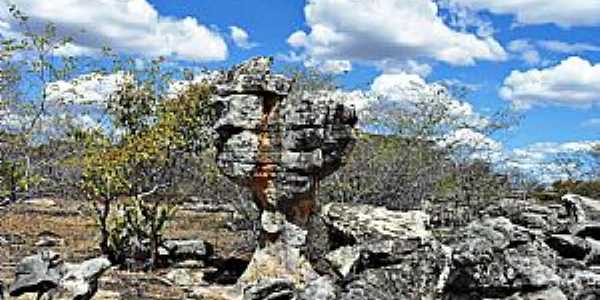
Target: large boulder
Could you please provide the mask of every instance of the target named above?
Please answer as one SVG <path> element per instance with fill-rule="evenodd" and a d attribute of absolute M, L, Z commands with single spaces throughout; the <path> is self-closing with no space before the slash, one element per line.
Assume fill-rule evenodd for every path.
<path fill-rule="evenodd" d="M 414 238 L 419 239 L 427 238 L 431 236 L 431 232 L 427 229 L 429 218 L 427 214 L 421 211 L 411 211 L 405 212 L 389 210 L 383 207 L 379 207 L 368 205 L 354 205 L 338 203 L 331 203 L 326 205 L 322 208 L 321 213 L 324 221 L 334 233 L 342 236 L 348 240 L 347 243 L 352 243 L 361 244 L 379 240 L 408 239 Z"/>
<path fill-rule="evenodd" d="M 539 233 L 511 223 L 508 219 L 500 217 L 473 222 L 459 233 L 456 238 L 457 242 L 452 245 L 453 250 L 452 267 L 446 286 L 446 291 L 460 300 L 460 295 L 475 295 L 481 298 L 503 298 L 519 292 L 541 291 L 559 285 L 560 277 L 556 274 L 555 265 L 556 257 L 555 252 L 544 243 Z"/>
<path fill-rule="evenodd" d="M 51 251 L 42 251 L 39 254 L 23 258 L 18 264 L 15 271 L 15 280 L 10 287 L 9 292 L 10 296 L 17 297 L 27 293 L 36 293 L 41 295 L 50 290 L 57 287 L 60 283 L 63 273 L 63 264 L 59 254 Z"/>
<path fill-rule="evenodd" d="M 111 265 L 110 261 L 105 258 L 96 258 L 85 261 L 79 264 L 64 263 L 60 258 L 59 254 L 49 251 L 44 251 L 36 255 L 26 257 L 17 265 L 15 282 L 10 286 L 9 294 L 14 297 L 20 296 L 26 293 L 34 293 L 40 296 L 47 294 L 54 298 L 61 299 L 84 300 L 91 299 L 97 290 L 98 279 Z"/>
<path fill-rule="evenodd" d="M 441 297 L 450 269 L 451 252 L 449 248 L 432 240 L 413 251 L 407 251 L 393 264 L 384 264 L 378 266 L 375 262 L 362 272 L 357 274 L 354 279 L 346 285 L 342 298 L 348 300 L 371 299 L 375 300 L 396 299 L 436 299 Z"/>

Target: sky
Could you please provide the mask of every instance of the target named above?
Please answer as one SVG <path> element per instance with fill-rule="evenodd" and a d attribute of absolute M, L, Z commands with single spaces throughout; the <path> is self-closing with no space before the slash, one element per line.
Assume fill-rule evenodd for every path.
<path fill-rule="evenodd" d="M 498 111 L 511 111 L 522 116 L 518 126 L 506 133 L 493 137 L 494 150 L 511 159 L 514 166 L 537 168 L 549 165 L 548 158 L 559 151 L 574 152 L 587 149 L 600 138 L 600 40 L 594 37 L 600 36 L 600 0 L 306 0 L 66 0 L 0 0 L 5 3 L 14 3 L 29 16 L 34 24 L 55 23 L 60 34 L 75 36 L 76 43 L 60 50 L 69 55 L 95 56 L 103 45 L 110 44 L 115 50 L 141 59 L 164 55 L 185 65 L 213 69 L 224 68 L 258 55 L 274 56 L 278 64 L 301 64 L 334 74 L 341 89 L 348 91 L 380 92 L 401 102 L 406 94 L 398 88 L 410 83 L 426 91 L 440 82 L 469 88 L 461 112 L 469 119 L 484 119 Z M 19 30 L 4 13 L 0 13 L 0 35 L 11 35 Z M 474 136 L 462 133 L 457 135 L 468 139 Z"/>

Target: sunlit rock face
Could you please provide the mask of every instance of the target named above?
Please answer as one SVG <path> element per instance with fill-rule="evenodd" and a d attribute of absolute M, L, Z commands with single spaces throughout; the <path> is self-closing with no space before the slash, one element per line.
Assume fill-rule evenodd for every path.
<path fill-rule="evenodd" d="M 346 106 L 328 92 L 307 93 L 297 92 L 291 93 L 292 81 L 284 76 L 271 74 L 271 58 L 259 57 L 237 66 L 225 73 L 217 80 L 215 100 L 220 104 L 221 109 L 216 127 L 219 138 L 217 144 L 218 152 L 217 163 L 224 174 L 237 183 L 249 187 L 252 191 L 259 209 L 284 214 L 287 220 L 302 226 L 315 208 L 315 198 L 319 181 L 339 168 L 352 147 L 354 140 L 354 128 L 356 118 L 354 110 Z"/>

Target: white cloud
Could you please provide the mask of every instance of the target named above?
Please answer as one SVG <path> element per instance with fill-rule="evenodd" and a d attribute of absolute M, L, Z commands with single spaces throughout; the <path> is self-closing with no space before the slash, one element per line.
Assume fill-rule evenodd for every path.
<path fill-rule="evenodd" d="M 582 158 L 595 147 L 600 145 L 600 141 L 577 141 L 563 143 L 547 142 L 537 143 L 521 148 L 514 149 L 505 154 L 507 160 L 503 163 L 503 167 L 511 170 L 517 170 L 524 174 L 531 176 L 545 183 L 549 183 L 561 179 L 567 179 L 569 172 L 571 176 L 585 176 L 589 170 L 589 166 L 579 164 L 575 162 L 578 158 Z M 568 159 L 573 157 L 575 160 Z"/>
<path fill-rule="evenodd" d="M 552 23 L 562 27 L 581 26 L 595 26 L 600 25 L 600 1 L 592 0 L 489 0 L 447 0 L 455 5 L 459 5 L 477 11 L 488 11 L 494 14 L 509 14 L 514 15 L 517 22 L 521 24 L 543 24 Z"/>
<path fill-rule="evenodd" d="M 543 48 L 555 52 L 572 54 L 586 52 L 596 52 L 600 51 L 600 46 L 584 43 L 568 43 L 560 41 L 554 40 L 542 40 L 537 43 Z"/>
<path fill-rule="evenodd" d="M 352 70 L 352 65 L 350 61 L 346 60 L 326 60 L 322 61 L 311 59 L 306 59 L 304 65 L 307 67 L 315 68 L 322 72 L 329 74 L 343 74 L 348 72 Z"/>
<path fill-rule="evenodd" d="M 435 109 L 441 109 L 446 117 L 446 122 L 451 123 L 460 127 L 465 127 L 482 130 L 490 124 L 487 119 L 476 112 L 471 104 L 457 99 L 448 94 L 445 86 L 437 83 L 428 83 L 421 77 L 414 74 L 400 73 L 398 74 L 383 74 L 374 79 L 370 92 L 386 101 L 391 101 L 413 105 L 425 105 Z"/>
<path fill-rule="evenodd" d="M 502 150 L 502 144 L 490 137 L 486 132 L 490 124 L 489 120 L 475 111 L 472 105 L 451 96 L 444 85 L 437 83 L 428 83 L 421 77 L 415 74 L 399 73 L 397 74 L 383 74 L 375 79 L 368 94 L 371 98 L 363 97 L 364 108 L 371 108 L 375 111 L 365 110 L 377 120 L 385 120 L 389 118 L 393 120 L 406 117 L 417 122 L 428 121 L 427 118 L 440 118 L 437 122 L 438 129 L 426 134 L 426 138 L 433 139 L 442 147 L 449 147 L 465 158 L 481 158 L 499 154 Z"/>
<path fill-rule="evenodd" d="M 108 0 L 98 1 L 76 0 L 58 0 L 48 1 L 26 0 L 11 0 L 15 5 L 29 17 L 28 25 L 36 31 L 42 31 L 48 22 L 56 25 L 59 36 L 69 36 L 74 38 L 76 43 L 58 51 L 63 55 L 75 55 L 88 54 L 92 51 L 98 51 L 105 46 L 111 47 L 115 51 L 152 57 L 157 56 L 173 56 L 177 58 L 198 61 L 224 60 L 227 56 L 227 46 L 219 33 L 200 23 L 194 17 L 187 17 L 179 19 L 159 15 L 156 9 L 145 0 Z M 2 31 L 17 34 L 20 30 L 18 23 L 8 16 L 5 2 L 0 2 L 0 18 L 3 22 Z"/>
<path fill-rule="evenodd" d="M 499 93 L 502 98 L 511 102 L 515 108 L 522 109 L 528 109 L 533 106 L 554 105 L 558 105 L 580 107 L 588 107 L 595 104 L 600 104 L 600 64 L 595 65 L 588 61 L 579 57 L 569 57 L 558 64 L 544 69 L 533 69 L 525 71 L 514 71 L 505 79 L 502 87 Z"/>
<path fill-rule="evenodd" d="M 506 58 L 506 53 L 500 44 L 490 36 L 484 37 L 454 30 L 447 26 L 438 15 L 438 7 L 435 2 L 428 0 L 377 0 L 367 1 L 345 0 L 310 0 L 305 7 L 306 22 L 310 28 L 309 32 L 297 31 L 289 36 L 288 42 L 292 47 L 304 49 L 311 58 L 321 60 L 349 60 L 353 62 L 373 63 L 377 64 L 386 61 L 403 62 L 407 60 L 430 59 L 446 62 L 453 65 L 471 65 L 480 60 L 500 61 Z"/>
<path fill-rule="evenodd" d="M 508 45 L 507 49 L 512 52 L 519 56 L 519 58 L 526 62 L 527 64 L 532 65 L 536 65 L 540 63 L 541 59 L 538 51 L 536 50 L 535 45 L 531 44 L 528 40 L 521 39 L 511 41 Z"/>
<path fill-rule="evenodd" d="M 97 73 L 93 73 L 82 75 L 70 81 L 65 81 L 61 80 L 50 83 L 46 86 L 47 101 L 53 106 L 70 105 L 86 105 L 103 106 L 109 98 L 118 88 L 122 84 L 126 81 L 133 79 L 121 72 L 112 74 L 105 75 Z"/>
<path fill-rule="evenodd" d="M 257 46 L 257 44 L 249 41 L 249 36 L 247 32 L 243 29 L 239 27 L 235 26 L 231 26 L 229 27 L 230 31 L 230 34 L 232 39 L 236 45 L 237 46 L 243 49 L 249 49 L 253 48 Z"/>

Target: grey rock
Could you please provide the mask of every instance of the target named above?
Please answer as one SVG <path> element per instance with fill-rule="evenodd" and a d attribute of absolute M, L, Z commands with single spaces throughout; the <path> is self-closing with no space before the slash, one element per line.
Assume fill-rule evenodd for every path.
<path fill-rule="evenodd" d="M 63 275 L 60 281 L 59 287 L 63 290 L 63 294 L 69 295 L 69 299 L 84 300 L 92 299 L 96 292 L 98 287 L 98 279 L 103 273 L 111 267 L 111 263 L 108 259 L 101 257 L 87 260 L 79 264 L 75 264 L 65 263 L 63 270 Z"/>
<path fill-rule="evenodd" d="M 417 250 L 404 256 L 398 264 L 375 268 L 370 268 L 358 274 L 356 279 L 349 283 L 344 290 L 342 299 L 348 300 L 369 299 L 377 300 L 392 299 L 438 299 L 442 294 L 449 272 L 451 256 L 448 248 L 432 240 L 428 245 L 424 245 Z"/>
<path fill-rule="evenodd" d="M 317 209 L 316 197 L 319 181 L 341 167 L 345 157 L 351 150 L 355 141 L 354 127 L 357 122 L 355 110 L 345 105 L 342 96 L 329 92 L 310 92 L 292 90 L 292 79 L 271 73 L 272 57 L 257 57 L 221 73 L 213 78 L 216 94 L 211 100 L 218 108 L 214 130 L 216 134 L 216 164 L 224 175 L 236 183 L 250 189 L 255 203 L 261 214 L 261 243 L 254 257 L 240 281 L 248 283 L 262 279 L 283 277 L 288 274 L 297 285 L 305 285 L 308 274 L 311 278 L 314 272 L 303 256 L 308 234 L 308 224 Z M 278 257 L 267 257 L 271 255 L 278 255 L 284 253 L 293 253 L 287 262 L 298 268 L 283 267 Z M 274 266 L 278 274 L 263 274 L 262 263 Z"/>
<path fill-rule="evenodd" d="M 566 296 L 558 287 L 553 287 L 548 289 L 526 293 L 518 293 L 510 297 L 505 298 L 505 300 L 569 300 Z"/>
<path fill-rule="evenodd" d="M 355 139 L 353 128 L 356 123 L 354 110 L 344 106 L 342 99 L 338 99 L 330 93 L 305 93 L 291 91 L 292 80 L 284 76 L 271 74 L 272 58 L 258 57 L 239 65 L 224 73 L 215 82 L 217 94 L 212 100 L 220 106 L 217 122 L 214 127 L 218 137 L 216 144 L 218 150 L 217 164 L 223 173 L 237 183 L 251 188 L 254 193 L 259 210 L 278 210 L 288 217 L 293 216 L 299 224 L 306 220 L 306 214 L 312 213 L 317 182 L 341 166 L 344 157 L 351 149 Z M 305 209 L 291 209 L 304 205 Z"/>
<path fill-rule="evenodd" d="M 410 211 L 406 212 L 392 211 L 382 207 L 377 207 L 369 205 L 352 205 L 337 203 L 331 203 L 326 205 L 322 208 L 321 213 L 324 221 L 328 226 L 344 235 L 359 244 L 382 240 L 397 239 L 426 238 L 431 236 L 431 232 L 426 228 L 430 217 L 422 211 Z"/>
<path fill-rule="evenodd" d="M 194 281 L 193 277 L 191 275 L 187 270 L 183 269 L 177 269 L 170 271 L 165 277 L 174 284 L 178 286 L 189 286 L 193 285 Z"/>
<path fill-rule="evenodd" d="M 326 276 L 322 276 L 317 279 L 310 282 L 304 290 L 299 296 L 299 300 L 335 300 L 339 299 L 338 294 L 338 289 L 330 277 Z"/>
<path fill-rule="evenodd" d="M 341 247 L 331 252 L 326 255 L 326 259 L 338 272 L 343 278 L 347 278 L 355 269 L 360 262 L 361 254 L 361 249 L 356 246 L 344 246 L 346 247 Z"/>
<path fill-rule="evenodd" d="M 26 293 L 35 293 L 42 294 L 58 286 L 62 277 L 62 261 L 57 253 L 50 251 L 42 251 L 39 254 L 23 258 L 18 264 L 15 271 L 15 280 L 9 289 L 10 296 L 17 297 Z"/>
<path fill-rule="evenodd" d="M 562 276 L 564 278 L 561 282 L 561 289 L 566 295 L 568 299 L 583 299 L 585 300 L 600 299 L 600 275 L 586 270 L 576 270 Z"/>
<path fill-rule="evenodd" d="M 50 251 L 44 251 L 39 254 L 25 258 L 17 265 L 15 282 L 10 287 L 9 294 L 14 297 L 20 296 L 26 293 L 35 293 L 40 297 L 44 297 L 79 300 L 88 300 L 92 298 L 97 290 L 98 279 L 111 265 L 107 258 L 97 258 L 88 260 L 79 264 L 63 263 L 58 254 Z"/>
<path fill-rule="evenodd" d="M 176 260 L 189 259 L 201 259 L 205 258 L 210 255 L 209 247 L 205 241 L 197 239 L 199 240 L 168 240 L 163 243 L 164 248 L 169 254 L 172 258 Z"/>
<path fill-rule="evenodd" d="M 269 278 L 260 280 L 253 285 L 247 286 L 243 291 L 243 300 L 293 300 L 298 298 L 296 292 L 293 281 L 283 278 Z"/>
<path fill-rule="evenodd" d="M 507 218 L 494 218 L 472 223 L 458 235 L 458 242 L 452 245 L 453 250 L 452 269 L 449 275 L 446 290 L 454 294 L 470 295 L 474 294 L 479 297 L 504 298 L 520 291 L 541 290 L 559 285 L 560 278 L 555 271 L 556 256 L 554 251 L 541 241 L 541 237 L 537 233 L 520 226 L 512 224 Z"/>
<path fill-rule="evenodd" d="M 1 280 L 0 282 L 0 300 L 3 300 L 4 298 L 4 284 Z"/>
<path fill-rule="evenodd" d="M 560 235 L 553 235 L 546 239 L 546 244 L 559 253 L 559 255 L 565 258 L 572 258 L 582 260 L 591 252 L 591 245 L 584 239 L 575 236 L 562 234 Z"/>

